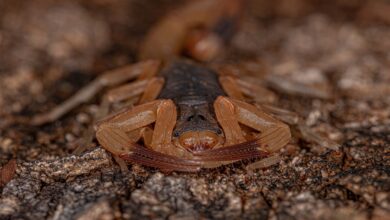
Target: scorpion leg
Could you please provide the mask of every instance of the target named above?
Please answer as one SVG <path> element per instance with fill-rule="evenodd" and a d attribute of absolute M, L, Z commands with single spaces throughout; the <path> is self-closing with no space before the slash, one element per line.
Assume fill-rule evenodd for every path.
<path fill-rule="evenodd" d="M 261 148 L 256 139 L 251 141 L 246 141 L 238 144 L 226 146 L 202 152 L 198 152 L 194 153 L 194 160 L 202 162 L 204 167 L 212 167 L 219 166 L 225 164 L 231 163 L 238 160 L 248 159 L 268 156 L 271 153 Z"/>
<path fill-rule="evenodd" d="M 304 140 L 309 141 L 307 142 L 315 143 L 323 147 L 333 150 L 339 150 L 340 146 L 341 145 L 320 134 L 315 131 L 303 123 L 299 123 L 297 127 L 297 129 Z"/>
<path fill-rule="evenodd" d="M 158 109 L 156 117 L 156 123 L 155 123 L 151 146 L 153 150 L 158 151 L 162 153 L 165 153 L 165 151 L 170 149 L 163 149 L 170 145 L 171 145 L 172 141 L 171 139 L 173 130 L 175 126 L 177 117 L 177 112 L 176 107 L 172 100 L 170 100 L 161 104 L 161 107 Z"/>
<path fill-rule="evenodd" d="M 299 116 L 294 112 L 284 109 L 271 105 L 267 104 L 263 104 L 255 103 L 255 106 L 265 112 L 272 115 L 282 121 L 288 124 L 293 126 L 298 124 L 299 120 Z"/>
<path fill-rule="evenodd" d="M 96 119 L 100 119 L 108 114 L 110 107 L 113 103 L 118 103 L 124 100 L 128 100 L 144 94 L 143 96 L 150 94 L 149 89 L 154 95 L 155 89 L 149 85 L 156 86 L 156 82 L 162 81 L 158 78 L 154 78 L 149 79 L 138 80 L 110 90 L 105 94 L 101 103 L 98 111 L 95 116 Z M 76 154 L 80 154 L 90 147 L 92 144 L 95 132 L 91 125 L 84 133 L 81 138 L 76 145 L 78 146 L 73 153 Z M 136 102 L 136 98 L 135 100 L 131 100 L 130 107 Z M 146 73 L 153 72 L 151 71 L 146 71 Z M 150 99 L 151 102 L 154 99 Z M 119 160 L 116 161 L 119 163 Z"/>
<path fill-rule="evenodd" d="M 137 103 L 142 104 L 147 102 L 152 101 L 156 98 L 163 85 L 164 81 L 161 77 L 154 77 L 149 80 L 145 79 L 136 81 L 108 91 L 104 97 L 99 110 L 97 114 L 96 113 L 96 118 L 101 118 L 107 115 L 111 104 L 115 103 L 142 95 L 141 100 Z M 87 129 L 81 140 L 79 141 L 78 146 L 73 153 L 75 154 L 79 154 L 83 152 L 91 146 L 92 141 L 94 137 L 94 131 L 92 127 Z M 134 103 L 129 104 L 132 106 L 137 101 L 133 100 L 130 100 Z M 120 163 L 119 158 L 116 162 Z"/>
<path fill-rule="evenodd" d="M 104 117 L 108 115 L 112 106 L 120 103 L 119 110 L 124 107 L 134 106 L 138 99 L 141 94 L 145 91 L 145 87 L 148 83 L 148 80 L 137 80 L 133 82 L 125 84 L 115 88 L 108 90 L 104 95 L 100 104 L 99 109 L 94 116 L 95 120 L 99 120 Z M 118 106 L 115 106 L 114 113 L 118 110 Z"/>
<path fill-rule="evenodd" d="M 151 128 L 147 127 L 142 127 L 144 128 L 137 129 L 131 132 L 127 133 L 129 137 L 132 141 L 132 143 L 135 143 L 141 139 L 145 140 L 144 141 L 145 146 L 150 146 L 151 135 L 153 132 L 153 130 Z M 113 155 L 113 156 L 115 160 L 118 164 L 123 172 L 128 172 L 128 170 L 126 162 L 121 158 L 117 155 Z"/>
<path fill-rule="evenodd" d="M 151 147 L 154 132 L 151 128 L 146 128 L 142 135 L 144 140 L 144 145 L 148 147 L 146 147 L 136 144 L 130 152 L 121 154 L 118 156 L 121 162 L 122 160 L 132 163 L 158 168 L 161 170 L 170 172 L 171 171 L 196 172 L 201 169 L 201 162 L 185 158 L 184 159 L 179 157 L 170 155 L 167 151 L 162 151 L 163 152 L 156 151 Z M 159 148 L 154 148 L 161 151 L 161 145 Z M 168 143 L 165 147 L 171 147 Z M 172 154 L 172 151 L 168 152 Z"/>
<path fill-rule="evenodd" d="M 223 88 L 226 93 L 227 93 L 229 97 L 240 100 L 245 100 L 244 96 L 241 90 L 238 85 L 236 80 L 234 80 L 234 78 L 230 76 L 221 76 L 220 78 L 219 76 L 219 81 Z"/>
<path fill-rule="evenodd" d="M 228 95 L 229 97 L 240 100 L 245 101 L 245 96 L 250 98 L 257 102 L 264 103 L 273 103 L 276 99 L 276 94 L 269 90 L 263 87 L 258 85 L 258 83 L 252 83 L 257 81 L 250 78 L 237 79 L 231 76 L 225 75 L 221 75 L 219 80 L 224 90 Z"/>
<path fill-rule="evenodd" d="M 224 131 L 226 141 L 223 147 L 203 152 L 194 153 L 195 159 L 203 162 L 204 166 L 209 167 L 219 166 L 236 160 L 247 159 L 266 156 L 277 148 L 283 147 L 288 141 L 290 136 L 290 132 L 287 126 L 260 111 L 255 107 L 244 102 L 233 100 L 229 98 L 220 96 L 214 103 L 214 107 L 217 119 Z M 262 132 L 259 138 L 254 140 L 248 141 L 245 140 L 241 129 L 238 123 L 241 123 L 261 132 Z M 266 149 L 265 145 L 274 147 Z M 286 143 L 283 142 L 283 139 L 287 139 Z"/>
<path fill-rule="evenodd" d="M 303 140 L 310 142 L 315 143 L 323 147 L 334 150 L 338 150 L 340 146 L 339 144 L 329 139 L 309 128 L 299 116 L 294 112 L 279 108 L 271 105 L 263 104 L 256 104 L 257 107 L 272 115 L 293 127 L 300 135 Z"/>
<path fill-rule="evenodd" d="M 119 161 L 122 162 L 123 160 L 129 162 L 157 168 L 161 170 L 168 171 L 172 171 L 195 172 L 200 170 L 201 166 L 201 162 L 189 159 L 180 158 L 178 154 L 172 151 L 167 151 L 167 147 L 173 147 L 172 150 L 177 147 L 172 146 L 168 143 L 163 146 L 155 143 L 158 142 L 167 142 L 169 138 L 166 133 L 167 132 L 160 132 L 159 136 L 155 134 L 159 131 L 155 132 L 150 128 L 145 126 L 137 138 L 143 138 L 145 147 L 135 144 L 130 152 L 123 153 L 118 156 Z M 164 127 L 165 122 L 161 122 L 158 115 L 156 119 L 156 125 L 159 120 L 160 122 L 160 128 Z M 167 111 L 171 110 L 168 108 L 159 112 L 164 114 L 163 111 Z M 158 136 L 158 137 L 153 139 L 152 138 Z"/>
<path fill-rule="evenodd" d="M 104 148 L 120 158 L 132 163 L 136 163 L 148 166 L 155 167 L 165 170 L 197 171 L 200 167 L 199 162 L 188 160 L 165 154 L 175 150 L 170 149 L 172 146 L 170 142 L 173 128 L 176 122 L 176 108 L 171 100 L 158 100 L 140 105 L 128 110 L 109 117 L 97 123 L 96 128 L 96 136 L 99 142 Z M 155 122 L 155 128 L 152 135 L 150 130 L 144 130 L 143 134 L 133 136 L 132 132 L 136 130 L 144 127 Z M 146 147 L 136 144 L 136 140 L 143 136 Z"/>
<path fill-rule="evenodd" d="M 277 98 L 276 94 L 273 92 L 264 87 L 259 85 L 258 83 L 253 83 L 257 81 L 254 80 L 250 77 L 246 77 L 244 78 L 236 79 L 237 83 L 244 95 L 245 95 L 257 102 L 264 103 L 270 103 L 274 102 Z"/>
<path fill-rule="evenodd" d="M 105 116 L 108 112 L 111 104 L 120 102 L 126 100 L 132 105 L 136 103 L 139 104 L 143 104 L 155 100 L 159 93 L 164 83 L 164 79 L 160 77 L 153 77 L 149 79 L 139 79 L 135 81 L 110 90 L 105 94 L 101 106 L 101 108 L 105 113 L 99 115 Z"/>
<path fill-rule="evenodd" d="M 176 170 L 174 171 L 192 172 L 196 172 L 200 170 L 203 166 L 202 165 L 203 163 L 199 161 L 180 158 L 165 154 L 137 145 L 132 152 L 119 155 L 119 157 L 126 161 L 152 167 L 158 168 L 165 171 L 169 171 Z"/>
<path fill-rule="evenodd" d="M 143 104 L 151 101 L 156 99 L 158 96 L 163 86 L 165 81 L 164 78 L 160 77 L 154 77 L 156 78 L 152 78 L 146 86 L 145 91 L 142 95 L 138 103 L 139 104 Z"/>
<path fill-rule="evenodd" d="M 241 129 L 238 123 L 237 116 L 236 118 L 235 112 L 235 108 L 233 104 L 225 97 L 219 96 L 214 103 L 214 108 L 217 120 L 222 128 L 224 132 L 225 138 L 225 142 L 224 146 L 232 145 L 236 143 L 240 143 L 245 142 L 245 139 Z"/>
<path fill-rule="evenodd" d="M 132 82 L 110 90 L 104 95 L 103 99 L 107 100 L 108 103 L 116 103 L 129 99 L 133 97 L 139 96 L 144 92 L 145 88 L 148 83 L 149 79 L 145 79 L 143 80 L 138 80 L 134 82 Z"/>
<path fill-rule="evenodd" d="M 240 92 L 247 96 L 252 98 L 255 102 L 255 106 L 265 112 L 272 115 L 282 121 L 288 124 L 294 128 L 294 130 L 297 130 L 303 139 L 309 142 L 313 142 L 327 148 L 335 150 L 339 149 L 339 144 L 326 138 L 315 132 L 307 126 L 304 123 L 295 112 L 294 112 L 279 108 L 275 106 L 263 103 L 272 102 L 276 98 L 275 94 L 270 91 L 255 84 L 250 81 L 245 77 L 242 79 L 236 79 L 236 80 L 229 76 L 221 76 L 220 81 L 224 89 L 229 96 L 230 97 L 240 100 L 244 100 L 241 95 Z M 256 96 L 253 94 L 262 94 L 262 96 Z M 255 97 L 269 97 L 260 99 Z"/>
<path fill-rule="evenodd" d="M 252 128 L 260 132 L 260 135 L 256 139 L 249 141 L 237 141 L 233 143 L 239 143 L 231 146 L 231 142 L 228 142 L 221 148 L 195 154 L 197 160 L 202 161 L 207 166 L 218 166 L 235 160 L 248 159 L 256 157 L 263 157 L 268 155 L 273 152 L 277 151 L 288 143 L 291 137 L 290 131 L 288 126 L 261 111 L 254 106 L 244 102 L 220 96 L 215 102 L 215 109 L 218 121 L 225 132 L 226 140 L 233 133 L 242 133 L 238 123 L 240 123 Z M 227 119 L 226 115 L 232 115 L 235 117 Z M 219 117 L 222 112 L 225 118 Z"/>
<path fill-rule="evenodd" d="M 113 91 L 114 89 L 113 90 L 109 90 L 103 97 L 97 112 L 93 115 L 93 121 L 95 122 L 105 117 L 109 114 L 111 106 L 116 103 L 120 103 L 118 101 L 122 99 L 122 95 L 121 97 L 116 97 Z M 90 123 L 88 127 L 83 133 L 81 137 L 77 142 L 76 144 L 77 148 L 73 151 L 73 154 L 79 155 L 80 154 L 86 150 L 91 146 L 93 146 L 93 140 L 95 136 L 94 123 Z M 126 107 L 132 106 L 137 101 L 133 99 L 126 100 Z M 139 89 L 135 89 L 131 95 L 132 96 L 137 96 L 138 91 L 140 93 Z M 115 114 L 120 111 L 115 111 L 114 115 Z M 122 107 L 122 109 L 126 109 L 123 106 Z M 121 95 L 123 94 L 119 94 L 117 95 Z"/>
<path fill-rule="evenodd" d="M 148 72 L 156 73 L 159 67 L 160 62 L 155 60 L 148 60 L 141 62 L 137 63 L 104 73 L 85 87 L 79 91 L 70 98 L 47 113 L 39 114 L 33 117 L 30 124 L 37 125 L 41 125 L 50 122 L 54 121 L 61 117 L 80 104 L 86 102 L 92 98 L 98 92 L 105 87 L 109 86 L 113 86 L 135 78 L 143 73 Z"/>
<path fill-rule="evenodd" d="M 258 151 L 256 143 L 252 142 L 250 143 L 245 140 L 243 133 L 238 123 L 237 118 L 235 115 L 234 105 L 225 97 L 219 96 L 214 103 L 214 108 L 217 120 L 224 132 L 225 137 L 225 141 L 224 146 L 211 150 L 200 152 L 194 152 L 194 159 L 198 161 L 202 162 L 202 167 L 212 168 L 231 163 L 237 160 L 245 158 L 250 158 L 255 155 Z M 235 145 L 235 143 L 243 143 L 241 144 Z"/>
<path fill-rule="evenodd" d="M 290 79 L 286 79 L 286 77 L 275 75 L 277 74 L 269 74 L 265 79 L 268 85 L 274 89 L 280 92 L 287 94 L 298 95 L 315 98 L 326 99 L 330 99 L 332 96 L 329 86 L 325 81 L 321 84 L 316 84 L 310 85 L 298 82 L 295 81 Z"/>
<path fill-rule="evenodd" d="M 230 99 L 230 100 L 234 105 L 236 110 L 236 114 L 239 122 L 260 132 L 257 142 L 269 152 L 274 152 L 278 150 L 284 146 L 290 141 L 291 137 L 291 133 L 289 127 L 285 124 L 278 120 L 274 118 L 250 104 L 241 101 Z"/>
<path fill-rule="evenodd" d="M 229 102 L 235 108 L 235 112 L 237 119 L 237 121 L 260 132 L 261 132 L 258 142 L 261 141 L 262 146 L 268 145 L 267 150 L 270 150 L 271 152 L 276 151 L 282 147 L 287 144 L 291 137 L 290 129 L 287 125 L 275 119 L 254 106 L 242 101 L 220 97 L 218 97 L 217 101 L 222 98 L 225 99 L 225 102 Z M 232 94 L 236 97 L 240 97 L 234 94 L 236 93 L 239 94 L 239 89 L 241 88 L 244 94 L 248 96 L 255 94 L 262 94 L 260 89 L 254 84 L 240 80 L 235 80 L 228 76 L 222 76 L 220 79 L 226 78 L 230 80 L 232 88 L 226 88 L 226 92 Z M 275 142 L 275 138 L 280 137 L 279 141 Z M 237 86 L 237 84 L 241 86 L 239 87 Z"/>
<path fill-rule="evenodd" d="M 156 112 L 159 106 L 164 100 L 157 100 L 152 102 L 137 106 L 127 110 L 108 117 L 100 121 L 95 125 L 96 131 L 96 136 L 100 144 L 106 149 L 115 155 L 126 152 L 131 150 L 134 144 L 130 137 L 127 133 L 146 126 L 155 122 L 156 116 Z"/>
<path fill-rule="evenodd" d="M 154 77 L 150 79 L 138 80 L 134 82 L 109 90 L 104 96 L 103 100 L 101 104 L 99 113 L 97 119 L 101 118 L 107 115 L 109 111 L 110 105 L 126 100 L 125 105 L 126 110 L 129 106 L 134 106 L 134 104 L 144 104 L 151 101 L 155 100 L 159 93 L 164 83 L 164 79 L 160 77 Z"/>
<path fill-rule="evenodd" d="M 173 130 L 176 124 L 177 114 L 176 106 L 173 102 L 169 100 L 161 105 L 157 112 L 156 121 L 153 134 L 150 145 L 150 149 L 157 152 L 161 153 L 164 155 L 168 155 L 172 156 L 176 158 L 183 158 L 190 159 L 190 153 L 182 148 L 179 148 L 172 144 L 172 136 Z M 169 167 L 162 166 L 158 168 L 165 170 L 169 170 Z"/>
<path fill-rule="evenodd" d="M 200 170 L 199 162 L 189 160 L 185 159 L 181 159 L 184 153 L 184 151 L 172 145 L 172 140 L 171 140 L 173 129 L 176 123 L 177 114 L 175 104 L 170 100 L 166 100 L 160 103 L 156 111 L 154 131 L 151 137 L 149 137 L 147 141 L 145 137 L 143 142 L 150 142 L 145 144 L 147 148 L 137 145 L 132 148 L 129 153 L 121 153 L 119 157 L 129 162 L 136 163 L 157 168 L 168 171 L 172 170 L 185 171 L 189 172 Z"/>
<path fill-rule="evenodd" d="M 156 109 L 160 101 L 155 101 L 147 104 L 138 106 L 126 111 L 120 112 L 101 121 L 97 123 L 96 128 L 96 136 L 100 144 L 106 149 L 112 153 L 114 158 L 121 168 L 122 171 L 127 171 L 127 167 L 125 162 L 118 156 L 118 154 L 129 151 L 134 147 L 136 142 L 142 137 L 144 137 L 144 142 L 149 144 L 149 137 L 150 132 L 147 127 L 143 128 L 148 123 L 153 123 L 155 119 L 154 113 L 155 107 Z M 121 123 L 120 119 L 125 120 L 124 123 Z M 130 128 L 131 132 L 125 132 Z"/>

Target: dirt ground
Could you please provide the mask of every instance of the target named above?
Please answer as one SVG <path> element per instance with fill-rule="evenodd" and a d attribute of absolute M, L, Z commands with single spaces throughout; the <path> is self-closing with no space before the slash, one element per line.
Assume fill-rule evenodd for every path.
<path fill-rule="evenodd" d="M 385 0 L 304 0 L 250 1 L 240 29 L 234 38 L 229 50 L 236 58 L 251 56 L 261 60 L 269 74 L 304 83 L 314 82 L 326 87 L 332 96 L 327 100 L 302 95 L 278 93 L 278 106 L 297 112 L 310 128 L 341 144 L 339 149 L 329 149 L 294 138 L 282 151 L 282 162 L 265 169 L 249 171 L 244 167 L 251 162 L 241 162 L 211 170 L 204 170 L 195 174 L 175 173 L 162 173 L 157 170 L 137 165 L 129 165 L 130 173 L 122 173 L 110 154 L 98 146 L 79 156 L 71 155 L 78 140 L 92 123 L 92 117 L 99 105 L 99 97 L 77 108 L 56 122 L 38 127 L 27 125 L 21 120 L 50 109 L 76 92 L 103 71 L 135 62 L 137 49 L 147 30 L 165 13 L 182 3 L 174 0 L 111 0 L 69 0 L 65 1 L 35 0 L 0 1 L 0 166 L 3 166 L 0 184 L 0 219 L 237 219 L 390 219 L 390 2 Z M 15 167 L 12 159 L 16 159 L 16 173 L 10 182 L 4 170 Z"/>

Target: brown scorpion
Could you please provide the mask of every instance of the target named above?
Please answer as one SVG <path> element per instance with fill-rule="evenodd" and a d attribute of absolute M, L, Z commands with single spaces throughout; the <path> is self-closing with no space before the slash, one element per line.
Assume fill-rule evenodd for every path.
<path fill-rule="evenodd" d="M 136 100 L 135 105 L 123 109 L 100 120 L 95 124 L 96 138 L 103 148 L 112 153 L 122 167 L 124 161 L 171 171 L 197 172 L 202 168 L 212 168 L 242 160 L 266 157 L 284 147 L 291 139 L 290 127 L 264 111 L 284 113 L 284 111 L 270 107 L 262 109 L 247 102 L 247 98 L 265 95 L 257 92 L 266 91 L 254 82 L 238 78 L 200 62 L 209 61 L 216 57 L 233 33 L 239 19 L 243 3 L 239 0 L 203 0 L 192 2 L 168 15 L 149 32 L 140 51 L 141 62 L 108 72 L 101 75 L 71 98 L 48 113 L 38 115 L 32 119 L 32 124 L 39 125 L 56 120 L 81 103 L 86 102 L 104 87 L 119 85 L 126 82 L 130 83 L 109 90 L 103 98 L 102 107 L 128 100 Z"/>

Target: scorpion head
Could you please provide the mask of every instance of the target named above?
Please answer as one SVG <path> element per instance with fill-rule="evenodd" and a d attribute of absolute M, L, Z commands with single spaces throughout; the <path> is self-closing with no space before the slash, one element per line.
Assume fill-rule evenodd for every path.
<path fill-rule="evenodd" d="M 221 138 L 215 133 L 211 131 L 190 131 L 183 133 L 179 138 L 179 144 L 183 147 L 191 151 L 192 152 L 197 152 L 202 151 L 213 148 L 213 147 L 217 145 L 221 142 Z"/>
<path fill-rule="evenodd" d="M 213 148 L 214 147 L 223 144 L 222 130 L 221 130 L 210 109 L 208 105 L 198 105 L 196 106 L 179 106 L 179 115 L 175 130 L 174 129 L 175 142 L 178 146 L 186 149 L 192 152 L 198 152 Z"/>

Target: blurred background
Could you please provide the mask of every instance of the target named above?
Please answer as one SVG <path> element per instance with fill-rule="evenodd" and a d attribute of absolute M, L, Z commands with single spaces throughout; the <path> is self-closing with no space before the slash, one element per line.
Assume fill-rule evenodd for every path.
<path fill-rule="evenodd" d="M 0 1 L 0 78 L 0 115 L 20 112 L 24 109 L 37 110 L 32 103 L 44 103 L 52 98 L 57 102 L 72 94 L 75 90 L 104 70 L 130 63 L 135 61 L 138 46 L 147 30 L 162 16 L 171 9 L 177 7 L 186 1 L 162 0 L 68 0 L 64 1 L 40 0 L 22 1 Z M 278 0 L 274 1 L 260 0 L 250 0 L 248 5 L 244 20 L 240 30 L 233 40 L 232 47 L 237 51 L 258 56 L 267 61 L 273 71 L 278 74 L 292 74 L 298 79 L 309 75 L 313 75 L 332 80 L 339 92 L 345 92 L 352 96 L 372 98 L 384 93 L 389 94 L 389 88 L 384 83 L 389 83 L 390 19 L 390 2 L 385 0 Z"/>

